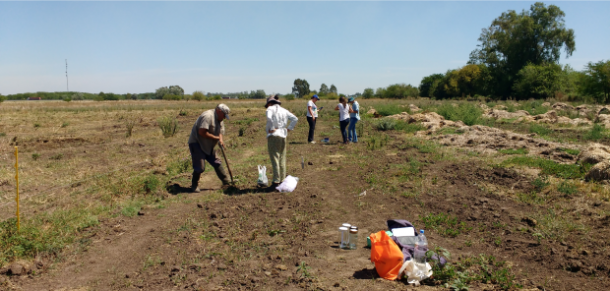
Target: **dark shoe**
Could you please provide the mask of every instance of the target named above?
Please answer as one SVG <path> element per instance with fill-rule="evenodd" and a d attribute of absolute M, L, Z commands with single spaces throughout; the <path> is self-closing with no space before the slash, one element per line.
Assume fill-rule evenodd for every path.
<path fill-rule="evenodd" d="M 200 191 L 199 187 L 198 189 L 198 185 L 201 175 L 201 173 L 199 173 L 193 172 L 192 177 L 192 184 L 190 189 L 192 193 L 199 193 Z"/>

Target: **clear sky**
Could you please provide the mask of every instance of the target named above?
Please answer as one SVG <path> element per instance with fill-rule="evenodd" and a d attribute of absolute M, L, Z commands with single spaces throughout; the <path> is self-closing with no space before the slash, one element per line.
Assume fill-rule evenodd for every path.
<path fill-rule="evenodd" d="M 232 92 L 263 89 L 268 93 L 289 93 L 295 78 L 305 78 L 314 91 L 323 83 L 336 85 L 340 93 L 357 93 L 368 87 L 375 88 L 397 83 L 418 85 L 423 77 L 465 65 L 483 29 L 504 11 L 528 9 L 533 2 L 0 2 L 0 94 L 42 91 L 66 91 L 65 62 L 68 58 L 69 91 L 128 93 L 152 92 L 160 86 L 179 85 L 189 94 L 198 89 L 207 92 Z M 565 26 L 575 30 L 576 50 L 571 58 L 562 58 L 560 62 L 581 71 L 586 63 L 610 59 L 610 2 L 580 2 L 544 2 L 558 6 L 566 13 Z"/>

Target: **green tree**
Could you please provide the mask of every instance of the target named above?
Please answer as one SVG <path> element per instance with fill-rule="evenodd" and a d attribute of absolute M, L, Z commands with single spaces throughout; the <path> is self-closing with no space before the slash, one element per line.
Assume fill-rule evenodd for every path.
<path fill-rule="evenodd" d="M 96 101 L 101 101 L 105 100 L 105 93 L 103 92 L 101 92 L 95 96 L 94 99 Z"/>
<path fill-rule="evenodd" d="M 6 99 L 6 97 L 1 94 L 0 95 L 0 103 L 5 101 Z"/>
<path fill-rule="evenodd" d="M 364 90 L 362 94 L 363 98 L 368 99 L 373 98 L 375 94 L 373 89 L 371 88 L 368 88 L 364 89 Z"/>
<path fill-rule="evenodd" d="M 338 94 L 336 86 L 333 84 L 331 84 L 329 91 L 329 93 L 333 93 Z"/>
<path fill-rule="evenodd" d="M 514 84 L 513 89 L 518 96 L 524 99 L 533 97 L 536 98 L 545 98 L 554 96 L 556 92 L 560 90 L 561 82 L 563 75 L 561 66 L 553 63 L 548 64 L 536 65 L 531 64 L 527 65 L 519 71 L 517 80 Z"/>
<path fill-rule="evenodd" d="M 393 98 L 398 99 L 410 97 L 416 97 L 420 94 L 417 88 L 410 85 L 408 85 L 403 83 L 401 84 L 394 84 L 389 86 L 384 90 L 383 94 L 383 98 Z"/>
<path fill-rule="evenodd" d="M 582 85 L 584 93 L 592 96 L 600 103 L 609 101 L 610 87 L 610 61 L 603 61 L 603 60 L 596 63 L 589 62 L 586 67 L 584 74 L 583 83 Z"/>
<path fill-rule="evenodd" d="M 294 94 L 296 98 L 302 98 L 309 94 L 310 92 L 309 83 L 304 79 L 295 79 L 292 89 L 292 94 Z"/>
<path fill-rule="evenodd" d="M 478 48 L 471 52 L 469 64 L 485 64 L 489 70 L 489 82 L 490 88 L 494 94 L 506 97 L 510 96 L 519 71 L 528 64 L 539 65 L 557 63 L 563 47 L 567 56 L 571 56 L 575 49 L 574 30 L 565 28 L 564 18 L 566 14 L 555 5 L 545 6 L 545 3 L 537 2 L 531 6 L 529 11 L 524 11 L 520 13 L 510 10 L 494 20 L 489 28 L 484 28 L 480 36 Z"/>
<path fill-rule="evenodd" d="M 434 97 L 434 92 L 436 89 L 438 85 L 442 80 L 445 76 L 442 74 L 432 74 L 432 75 L 424 77 L 421 82 L 419 88 L 419 90 L 420 96 L 425 97 Z"/>
<path fill-rule="evenodd" d="M 385 97 L 385 93 L 386 89 L 381 87 L 380 87 L 376 89 L 374 97 L 375 96 L 377 98 L 383 98 Z"/>
<path fill-rule="evenodd" d="M 197 101 L 201 101 L 205 99 L 205 96 L 202 91 L 194 91 L 192 94 L 192 99 Z"/>
<path fill-rule="evenodd" d="M 328 86 L 326 84 L 322 83 L 319 91 L 319 95 L 325 95 L 329 93 L 330 93 Z"/>

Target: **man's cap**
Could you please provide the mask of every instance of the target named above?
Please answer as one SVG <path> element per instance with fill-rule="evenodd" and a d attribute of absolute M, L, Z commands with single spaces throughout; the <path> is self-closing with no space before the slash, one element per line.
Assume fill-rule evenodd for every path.
<path fill-rule="evenodd" d="M 265 107 L 267 107 L 271 105 L 278 104 L 279 104 L 281 105 L 281 101 L 280 101 L 274 97 L 278 96 L 276 95 L 277 96 L 272 96 L 268 98 L 267 99 Z"/>
<path fill-rule="evenodd" d="M 355 100 L 355 98 L 354 97 L 350 97 L 348 100 L 348 102 L 351 102 Z"/>
<path fill-rule="evenodd" d="M 230 109 L 227 105 L 223 104 L 219 104 L 217 107 L 217 109 L 221 110 L 224 114 L 226 119 L 229 119 Z"/>
<path fill-rule="evenodd" d="M 313 95 L 312 98 L 314 98 L 318 100 L 320 99 L 317 95 Z"/>

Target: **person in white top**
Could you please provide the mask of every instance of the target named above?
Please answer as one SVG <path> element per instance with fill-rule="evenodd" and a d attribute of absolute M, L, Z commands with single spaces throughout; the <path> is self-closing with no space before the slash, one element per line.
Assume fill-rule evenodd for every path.
<path fill-rule="evenodd" d="M 281 103 L 279 100 L 279 94 L 268 98 L 265 107 L 267 108 L 266 113 L 267 120 L 266 125 L 266 130 L 268 142 L 268 150 L 273 170 L 273 176 L 272 185 L 267 189 L 270 191 L 274 191 L 277 186 L 283 181 L 286 176 L 286 139 L 288 131 L 292 131 L 297 124 L 298 118 L 289 111 L 281 107 Z M 289 120 L 291 124 L 287 124 Z"/>
<path fill-rule="evenodd" d="M 316 107 L 316 102 L 320 99 L 317 95 L 313 95 L 310 101 L 308 101 L 307 106 L 307 119 L 309 126 L 308 142 L 312 144 L 316 143 L 315 142 L 314 139 L 314 135 L 316 122 L 318 115 L 318 111 L 322 109 L 322 107 L 318 109 L 317 105 Z"/>
<path fill-rule="evenodd" d="M 336 106 L 335 110 L 338 110 L 340 114 L 339 118 L 340 124 L 340 129 L 342 136 L 344 145 L 348 143 L 348 138 L 346 129 L 349 124 L 349 110 L 350 108 L 345 97 L 341 96 L 339 100 L 340 103 Z"/>

